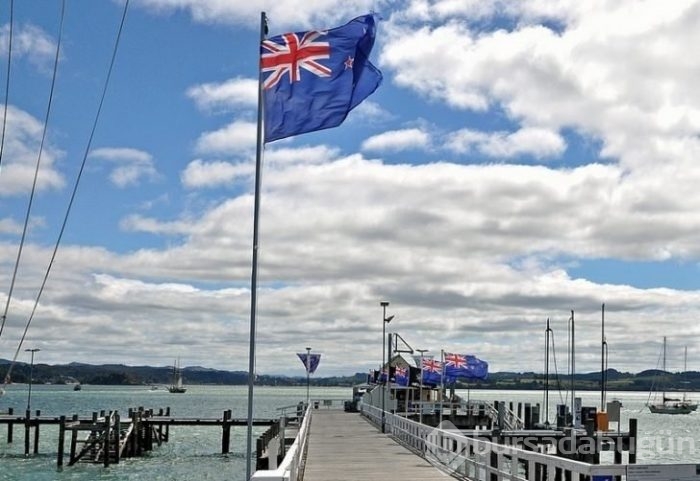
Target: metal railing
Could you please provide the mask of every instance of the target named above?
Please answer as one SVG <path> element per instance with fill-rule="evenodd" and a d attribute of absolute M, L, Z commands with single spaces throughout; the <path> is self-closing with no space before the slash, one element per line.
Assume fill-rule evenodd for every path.
<path fill-rule="evenodd" d="M 299 478 L 300 469 L 306 448 L 313 407 L 313 401 L 306 409 L 303 420 L 295 440 L 277 469 L 271 470 L 260 470 L 255 472 L 251 478 L 252 481 L 262 480 L 269 481 L 297 481 Z"/>
<path fill-rule="evenodd" d="M 386 432 L 405 445 L 426 459 L 438 469 L 474 480 L 490 480 L 493 476 L 511 481 L 532 481 L 538 479 L 548 479 L 553 480 L 558 473 L 559 479 L 569 479 L 576 481 L 593 476 L 617 476 L 626 477 L 626 465 L 595 465 L 522 449 L 515 446 L 494 443 L 487 440 L 464 436 L 459 430 L 449 430 L 423 425 L 399 415 L 385 413 Z M 381 419 L 381 410 L 376 407 L 362 404 L 360 408 L 362 415 L 377 425 Z"/>

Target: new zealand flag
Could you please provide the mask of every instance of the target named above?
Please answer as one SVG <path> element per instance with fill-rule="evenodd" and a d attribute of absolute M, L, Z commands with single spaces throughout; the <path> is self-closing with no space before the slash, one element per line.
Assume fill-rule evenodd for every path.
<path fill-rule="evenodd" d="M 343 26 L 327 30 L 287 33 L 262 41 L 260 65 L 264 78 L 262 86 L 264 107 L 265 143 L 291 136 L 338 126 L 343 122 L 349 112 L 371 94 L 382 82 L 382 74 L 368 59 L 375 40 L 376 26 L 373 14 L 356 18 Z"/>

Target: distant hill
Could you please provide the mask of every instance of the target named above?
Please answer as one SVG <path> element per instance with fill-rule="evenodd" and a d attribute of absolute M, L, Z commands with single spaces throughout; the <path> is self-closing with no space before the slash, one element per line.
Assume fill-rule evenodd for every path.
<path fill-rule="evenodd" d="M 155 384 L 166 385 L 172 382 L 172 367 L 131 366 L 119 364 L 111 364 L 95 365 L 74 362 L 67 364 L 49 365 L 35 362 L 33 369 L 33 383 L 63 384 L 78 381 L 83 384 L 106 385 L 148 385 Z M 184 384 L 231 385 L 247 385 L 249 374 L 245 371 L 227 371 L 197 366 L 182 368 Z M 312 385 L 325 386 L 351 386 L 366 380 L 366 375 L 360 373 L 349 376 L 338 376 L 321 378 L 317 377 L 311 379 Z M 285 386 L 306 385 L 306 376 L 295 377 L 260 375 L 256 379 L 256 384 Z M 14 383 L 26 383 L 29 379 L 29 364 L 17 362 L 11 376 Z M 0 379 L 3 379 L 10 364 L 10 360 L 0 359 Z"/>
<path fill-rule="evenodd" d="M 172 367 L 132 366 L 117 364 L 94 365 L 73 362 L 67 364 L 51 365 L 39 363 L 34 364 L 33 382 L 60 384 L 78 381 L 84 384 L 105 385 L 166 385 L 172 382 Z M 646 370 L 636 374 L 609 369 L 607 375 L 609 390 L 649 391 L 654 383 L 662 377 L 668 390 L 700 391 L 700 372 L 668 373 L 656 369 Z M 523 389 L 538 390 L 544 388 L 544 374 L 531 372 L 491 372 L 487 381 L 459 382 L 457 388 L 486 389 Z M 184 383 L 190 385 L 247 385 L 249 374 L 245 371 L 227 371 L 197 366 L 183 368 Z M 345 376 L 312 377 L 309 382 L 315 386 L 350 386 L 365 382 L 367 376 L 363 372 Z M 259 375 L 256 379 L 256 385 L 297 386 L 306 386 L 306 376 L 295 376 Z M 579 390 L 600 390 L 600 372 L 576 374 L 576 385 Z M 29 363 L 16 363 L 12 373 L 12 382 L 25 383 L 29 381 Z M 556 389 L 557 383 L 567 387 L 570 383 L 569 376 L 550 374 L 549 384 L 551 389 Z M 8 360 L 0 359 L 0 379 L 4 378 L 10 364 Z"/>

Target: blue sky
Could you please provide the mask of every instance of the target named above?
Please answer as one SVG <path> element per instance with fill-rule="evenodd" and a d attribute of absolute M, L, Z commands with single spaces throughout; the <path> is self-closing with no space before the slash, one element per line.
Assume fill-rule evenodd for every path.
<path fill-rule="evenodd" d="M 392 0 L 223 2 L 212 0 L 134 0 L 130 4 L 109 87 L 63 242 L 25 344 L 42 348 L 40 362 L 112 362 L 165 365 L 180 357 L 182 364 L 245 370 L 247 365 L 259 13 L 268 12 L 270 34 L 335 27 L 372 10 L 382 15 L 371 60 L 383 71 L 384 84 L 337 128 L 272 143 L 266 147 L 263 183 L 257 371 L 265 373 L 301 374 L 295 353 L 309 346 L 324 354 L 317 375 L 355 372 L 378 366 L 381 352 L 381 300 L 390 300 L 391 327 L 415 347 L 471 353 L 490 362 L 493 370 L 542 370 L 544 322 L 548 316 L 563 343 L 570 309 L 577 311 L 579 370 L 598 369 L 600 306 L 605 301 L 611 367 L 629 371 L 655 367 L 663 335 L 669 336 L 669 366 L 682 367 L 682 347 L 688 345 L 690 369 L 700 352 L 696 319 L 700 310 L 698 207 L 700 98 L 695 87 L 700 64 L 695 55 L 700 1 L 638 2 Z M 67 1 L 57 76 L 28 234 L 0 345 L 0 358 L 12 358 L 53 248 L 97 109 L 124 4 L 120 1 Z M 15 2 L 6 135 L 0 177 L 0 306 L 6 303 L 43 130 L 58 38 L 61 1 Z M 7 79 L 9 13 L 7 4 L 0 9 L 0 93 Z"/>

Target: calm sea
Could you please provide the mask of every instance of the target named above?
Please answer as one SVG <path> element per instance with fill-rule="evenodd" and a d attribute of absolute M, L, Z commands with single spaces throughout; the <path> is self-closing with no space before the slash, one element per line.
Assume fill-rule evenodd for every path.
<path fill-rule="evenodd" d="M 220 455 L 221 429 L 213 427 L 175 427 L 170 429 L 170 441 L 143 458 L 131 458 L 105 469 L 98 465 L 82 465 L 64 468 L 61 473 L 56 470 L 58 427 L 42 426 L 39 455 L 24 457 L 23 429 L 15 427 L 15 443 L 7 445 L 5 429 L 0 428 L 0 480 L 42 481 L 131 480 L 211 480 L 244 481 L 245 463 L 246 427 L 234 428 L 232 434 L 231 454 Z M 247 388 L 243 386 L 189 386 L 186 394 L 171 394 L 164 390 L 151 391 L 148 386 L 141 387 L 83 386 L 82 391 L 73 391 L 71 386 L 35 385 L 32 389 L 32 410 L 39 409 L 46 415 L 89 415 L 94 411 L 116 409 L 125 414 L 129 407 L 161 408 L 170 407 L 174 416 L 219 417 L 225 409 L 232 409 L 234 417 L 245 418 L 247 413 Z M 621 392 L 608 394 L 608 400 L 616 398 L 622 402 L 622 429 L 626 430 L 630 418 L 638 419 L 640 440 L 638 462 L 677 462 L 700 463 L 700 413 L 682 416 L 654 415 L 646 411 L 647 393 Z M 306 387 L 256 387 L 255 417 L 277 417 L 279 407 L 293 405 L 306 398 Z M 545 404 L 542 393 L 533 391 L 474 391 L 457 391 L 462 397 L 491 401 L 496 400 Z M 24 412 L 27 400 L 27 385 L 10 385 L 5 396 L 0 397 L 0 412 L 12 406 L 16 412 Z M 350 388 L 312 388 L 311 397 L 319 399 L 350 399 Z M 585 406 L 597 406 L 601 400 L 598 392 L 578 392 Z M 555 405 L 561 401 L 558 392 L 550 391 L 550 422 L 554 419 Z M 256 428 L 255 437 L 265 429 Z"/>

